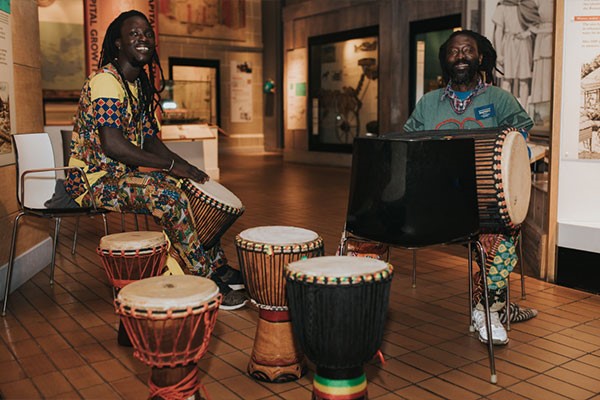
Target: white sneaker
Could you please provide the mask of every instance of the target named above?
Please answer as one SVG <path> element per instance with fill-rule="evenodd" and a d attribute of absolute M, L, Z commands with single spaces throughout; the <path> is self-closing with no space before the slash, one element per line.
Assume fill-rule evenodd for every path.
<path fill-rule="evenodd" d="M 500 321 L 498 312 L 490 312 L 492 332 L 492 343 L 495 345 L 505 345 L 509 341 L 506 330 Z M 487 333 L 485 312 L 473 308 L 472 317 L 472 321 L 475 328 L 479 334 L 479 340 L 484 343 L 488 343 L 488 337 Z"/>

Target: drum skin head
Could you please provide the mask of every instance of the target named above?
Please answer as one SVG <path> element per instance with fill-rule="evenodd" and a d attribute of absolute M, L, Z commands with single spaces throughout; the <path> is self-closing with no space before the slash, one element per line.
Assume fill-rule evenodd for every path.
<path fill-rule="evenodd" d="M 272 245 L 279 245 L 283 246 L 288 245 L 306 243 L 314 241 L 319 237 L 317 233 L 307 229 L 289 226 L 263 226 L 259 227 L 255 227 L 244 230 L 238 235 L 242 239 L 256 243 Z"/>
<path fill-rule="evenodd" d="M 221 203 L 229 206 L 234 208 L 241 209 L 243 205 L 240 199 L 234 194 L 225 187 L 214 180 L 210 180 L 204 183 L 199 183 L 189 180 L 196 188 L 210 197 L 216 200 Z"/>
<path fill-rule="evenodd" d="M 324 277 L 333 278 L 343 278 L 366 275 L 370 275 L 389 270 L 389 264 L 383 261 L 364 257 L 342 256 L 324 256 L 301 260 L 290 263 L 286 268 L 291 274 L 299 273 L 306 276 Z"/>
<path fill-rule="evenodd" d="M 531 189 L 531 174 L 530 165 L 527 147 L 525 140 L 519 132 L 515 131 L 510 131 L 506 135 L 501 162 L 501 167 L 502 177 L 506 206 L 511 222 L 517 225 L 522 223 L 526 218 L 529 205 Z"/>
<path fill-rule="evenodd" d="M 198 307 L 209 302 L 218 296 L 219 290 L 216 284 L 211 279 L 189 275 L 173 275 L 171 276 L 161 276 L 148 278 L 133 282 L 129 284 L 119 291 L 117 298 L 121 304 L 132 308 L 156 311 L 179 310 L 189 307 Z"/>
<path fill-rule="evenodd" d="M 155 248 L 163 245 L 167 242 L 163 232 L 153 231 L 132 231 L 107 235 L 101 238 L 99 245 L 100 250 L 125 251 L 131 251 Z"/>

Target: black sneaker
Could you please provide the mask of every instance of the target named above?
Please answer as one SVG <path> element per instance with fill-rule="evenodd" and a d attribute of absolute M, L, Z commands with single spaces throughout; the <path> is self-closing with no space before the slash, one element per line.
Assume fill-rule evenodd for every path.
<path fill-rule="evenodd" d="M 225 310 L 234 310 L 239 309 L 243 307 L 248 303 L 248 299 L 246 295 L 244 290 L 231 290 L 223 296 L 222 302 L 219 308 Z"/>
<path fill-rule="evenodd" d="M 219 291 L 223 296 L 222 302 L 219 308 L 225 310 L 235 310 L 241 308 L 247 304 L 248 300 L 244 290 L 234 290 L 226 283 L 221 280 L 220 277 L 214 274 L 209 277 L 218 285 Z"/>
<path fill-rule="evenodd" d="M 228 285 L 231 289 L 236 290 L 241 290 L 245 288 L 243 279 L 242 274 L 238 269 L 233 268 L 228 265 L 225 265 L 215 269 L 211 275 L 211 277 L 214 280 L 218 279 L 222 282 Z"/>

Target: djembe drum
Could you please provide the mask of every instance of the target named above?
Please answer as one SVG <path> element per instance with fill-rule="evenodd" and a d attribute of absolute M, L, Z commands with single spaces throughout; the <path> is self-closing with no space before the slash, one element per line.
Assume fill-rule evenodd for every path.
<path fill-rule="evenodd" d="M 287 289 L 293 330 L 303 352 L 316 366 L 313 384 L 313 399 L 342 400 L 368 399 L 367 382 L 363 366 L 375 356 L 382 342 L 393 272 L 392 266 L 384 261 L 363 257 L 341 256 L 328 256 L 293 262 L 286 266 Z"/>
<path fill-rule="evenodd" d="M 135 231 L 107 235 L 101 238 L 97 251 L 110 283 L 117 290 L 134 281 L 163 274 L 168 251 L 168 243 L 163 233 L 155 231 Z"/>
<path fill-rule="evenodd" d="M 132 341 L 135 357 L 152 368 L 149 380 L 150 398 L 185 399 L 194 396 L 202 386 L 198 376 L 197 363 L 206 352 L 215 323 L 222 297 L 216 284 L 209 279 L 187 275 L 174 275 L 149 278 L 132 283 L 121 289 L 115 301 L 116 312 L 121 316 L 125 329 Z"/>
<path fill-rule="evenodd" d="M 284 266 L 291 262 L 304 258 L 318 257 L 324 255 L 324 246 L 322 238 L 315 232 L 302 228 L 286 226 L 265 226 L 247 229 L 238 234 L 235 240 L 240 267 L 249 296 L 259 309 L 259 317 L 252 354 L 247 370 L 250 375 L 258 380 L 270 382 L 285 382 L 298 379 L 304 374 L 305 367 L 303 357 L 294 340 L 287 305 L 284 274 Z"/>
<path fill-rule="evenodd" d="M 204 183 L 199 183 L 186 179 L 182 179 L 182 188 L 188 199 L 193 216 L 199 241 L 203 245 L 205 250 L 211 249 L 220 239 L 224 233 L 237 219 L 244 211 L 244 207 L 240 199 L 234 194 L 222 185 L 215 181 L 211 180 Z"/>
<path fill-rule="evenodd" d="M 480 229 L 482 233 L 503 233 L 512 234 L 526 218 L 529 205 L 531 186 L 531 171 L 526 141 L 521 133 L 514 128 L 506 128 L 502 130 L 469 130 L 455 131 L 450 134 L 445 131 L 437 131 L 435 135 L 444 138 L 473 138 L 475 145 L 475 165 L 479 220 Z"/>

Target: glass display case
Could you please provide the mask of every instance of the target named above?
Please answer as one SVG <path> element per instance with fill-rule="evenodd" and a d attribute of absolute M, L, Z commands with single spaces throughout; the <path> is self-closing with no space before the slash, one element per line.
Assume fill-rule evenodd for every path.
<path fill-rule="evenodd" d="M 309 112 L 310 150 L 344 152 L 351 152 L 354 138 L 378 133 L 378 27 L 370 27 L 356 30 L 309 38 L 309 83 L 310 97 Z"/>
<path fill-rule="evenodd" d="M 211 81 L 166 80 L 165 87 L 161 94 L 162 116 L 162 121 L 163 125 L 200 124 L 209 124 L 213 119 L 211 103 L 213 97 Z"/>

